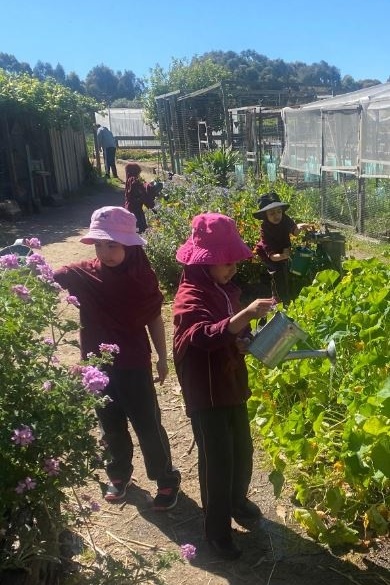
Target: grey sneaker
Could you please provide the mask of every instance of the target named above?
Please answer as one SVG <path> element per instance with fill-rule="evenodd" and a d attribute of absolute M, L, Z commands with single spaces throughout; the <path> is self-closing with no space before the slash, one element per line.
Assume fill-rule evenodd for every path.
<path fill-rule="evenodd" d="M 112 480 L 108 485 L 107 490 L 104 496 L 104 499 L 109 502 L 116 502 L 124 499 L 126 495 L 127 489 L 131 484 L 132 480 L 130 479 L 126 481 L 120 480 Z"/>

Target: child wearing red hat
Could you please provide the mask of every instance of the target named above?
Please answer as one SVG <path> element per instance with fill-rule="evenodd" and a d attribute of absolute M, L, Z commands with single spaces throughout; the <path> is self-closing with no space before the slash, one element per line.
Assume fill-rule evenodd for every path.
<path fill-rule="evenodd" d="M 201 500 L 204 513 L 205 535 L 214 552 L 223 559 L 237 559 L 242 553 L 233 540 L 231 518 L 244 525 L 252 524 L 261 514 L 260 509 L 246 498 L 252 473 L 253 449 L 246 402 L 250 395 L 244 354 L 250 338 L 249 324 L 251 320 L 264 317 L 274 304 L 274 299 L 257 299 L 242 310 L 239 302 L 240 290 L 231 280 L 237 270 L 237 263 L 252 257 L 252 252 L 242 240 L 232 219 L 217 213 L 204 213 L 193 218 L 191 237 L 177 250 L 176 259 L 184 265 L 173 308 L 174 320 L 174 362 L 184 399 L 187 414 L 190 418 L 194 435 L 198 448 L 198 466 Z"/>

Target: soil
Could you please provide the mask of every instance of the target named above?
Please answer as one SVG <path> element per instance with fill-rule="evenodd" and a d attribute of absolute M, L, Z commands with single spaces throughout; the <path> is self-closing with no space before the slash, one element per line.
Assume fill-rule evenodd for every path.
<path fill-rule="evenodd" d="M 99 474 L 100 484 L 94 481 L 78 492 L 79 497 L 86 495 L 100 503 L 101 511 L 92 514 L 87 528 L 81 525 L 79 531 L 85 543 L 92 544 L 100 552 L 123 562 L 126 566 L 132 563 L 134 550 L 149 559 L 156 554 L 180 553 L 180 545 L 190 543 L 196 546 L 198 556 L 192 561 L 174 561 L 171 567 L 164 569 L 161 574 L 167 584 L 238 585 L 245 583 L 251 585 L 346 585 L 351 583 L 363 585 L 390 585 L 390 548 L 388 540 L 379 540 L 365 551 L 349 550 L 336 553 L 318 545 L 303 534 L 292 519 L 294 507 L 288 493 L 278 500 L 274 498 L 260 448 L 256 448 L 254 471 L 249 497 L 261 507 L 264 516 L 251 532 L 234 524 L 236 542 L 243 550 L 242 558 L 233 562 L 221 561 L 212 554 L 204 540 L 197 474 L 197 454 L 193 444 L 191 428 L 184 411 L 180 391 L 171 361 L 171 372 L 163 386 L 157 388 L 164 426 L 169 434 L 174 464 L 180 469 L 182 476 L 182 489 L 177 506 L 171 511 L 164 513 L 153 512 L 150 505 L 156 486 L 147 478 L 138 446 L 135 447 L 134 481 L 128 490 L 126 502 L 114 505 L 106 503 L 102 496 L 106 478 L 103 471 Z M 14 223 L 0 222 L 2 244 L 11 244 L 16 237 L 39 237 L 43 246 L 42 253 L 53 268 L 88 256 L 92 250 L 79 243 L 79 237 L 87 228 L 93 210 L 104 205 L 123 205 L 123 186 L 119 183 L 117 189 L 103 181 L 83 194 L 43 208 L 39 214 L 26 216 Z M 164 306 L 164 317 L 167 331 L 168 347 L 172 347 L 171 306 L 168 301 Z M 152 165 L 141 163 L 145 179 L 153 178 Z M 71 363 L 79 359 L 76 350 L 70 350 L 62 357 Z M 119 174 L 123 178 L 123 164 L 118 163 Z"/>

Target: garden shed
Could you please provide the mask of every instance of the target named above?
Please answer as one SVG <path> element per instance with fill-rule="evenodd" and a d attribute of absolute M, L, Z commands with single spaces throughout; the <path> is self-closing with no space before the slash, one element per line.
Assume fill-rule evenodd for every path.
<path fill-rule="evenodd" d="M 390 82 L 368 88 L 303 105 L 296 108 L 286 107 L 282 109 L 285 137 L 285 145 L 281 162 L 282 167 L 303 174 L 306 182 L 319 182 L 322 193 L 322 219 L 338 222 L 353 227 L 357 232 L 388 239 L 390 232 Z"/>
<path fill-rule="evenodd" d="M 84 182 L 86 178 L 88 157 L 86 147 L 84 132 L 80 130 L 75 130 L 69 126 L 60 129 L 53 127 L 46 127 L 39 123 L 34 117 L 23 112 L 18 113 L 3 111 L 0 120 L 0 210 L 3 208 L 6 218 L 10 211 L 20 206 L 25 212 L 38 211 L 42 204 L 49 204 L 53 202 L 53 197 L 77 190 Z M 4 202 L 15 202 L 17 207 Z"/>

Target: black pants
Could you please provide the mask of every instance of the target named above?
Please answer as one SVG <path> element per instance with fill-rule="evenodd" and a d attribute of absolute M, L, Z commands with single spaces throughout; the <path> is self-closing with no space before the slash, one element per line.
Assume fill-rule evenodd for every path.
<path fill-rule="evenodd" d="M 113 400 L 97 412 L 111 458 L 107 466 L 107 474 L 110 479 L 129 480 L 132 474 L 133 443 L 128 428 L 129 420 L 138 438 L 144 460 L 148 478 L 156 481 L 159 488 L 179 486 L 180 482 L 180 473 L 176 470 L 172 470 L 172 462 L 169 442 L 167 434 L 161 423 L 161 414 L 152 377 L 152 372 L 148 369 L 137 369 L 123 370 L 110 368 L 108 373 L 110 380 L 105 392 Z"/>
<path fill-rule="evenodd" d="M 112 171 L 113 177 L 117 178 L 117 172 L 115 159 L 116 153 L 116 148 L 114 147 L 110 147 L 106 148 L 104 153 L 105 171 L 107 176 L 111 175 L 110 174 L 110 168 Z"/>
<path fill-rule="evenodd" d="M 202 504 L 204 513 L 206 538 L 210 540 L 229 537 L 231 533 L 231 521 L 233 509 L 238 506 L 246 499 L 252 473 L 253 461 L 253 447 L 246 404 L 236 406 L 215 408 L 196 412 L 191 417 L 193 432 L 198 448 L 198 469 Z"/>

